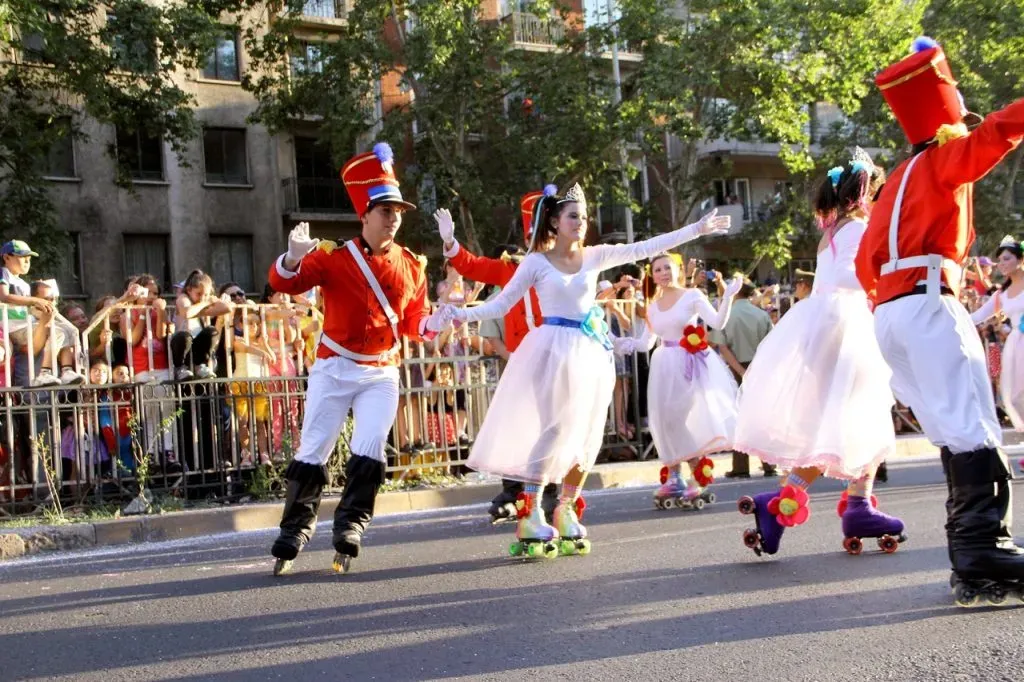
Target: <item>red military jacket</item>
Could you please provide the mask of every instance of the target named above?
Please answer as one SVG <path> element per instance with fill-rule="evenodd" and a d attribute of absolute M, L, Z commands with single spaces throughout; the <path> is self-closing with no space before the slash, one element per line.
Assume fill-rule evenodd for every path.
<path fill-rule="evenodd" d="M 899 217 L 897 248 L 899 258 L 936 254 L 962 265 L 975 238 L 973 222 L 973 183 L 982 178 L 1019 144 L 1024 133 L 1024 98 L 987 117 L 981 125 L 968 135 L 928 149 L 920 154 L 908 180 Z M 873 210 L 855 261 L 857 276 L 865 290 L 877 305 L 912 291 L 918 282 L 926 279 L 926 269 L 922 267 L 896 271 L 883 275 L 879 271 L 890 258 L 889 239 L 890 223 L 899 187 L 909 164 L 908 159 L 891 174 Z M 959 296 L 960 276 L 953 277 L 943 271 L 943 283 Z"/>
<path fill-rule="evenodd" d="M 316 286 L 321 288 L 324 307 L 323 333 L 337 344 L 352 352 L 368 355 L 385 354 L 396 342 L 386 314 L 352 255 L 346 247 L 322 241 L 318 248 L 303 258 L 296 272 L 288 272 L 283 265 L 284 255 L 269 270 L 269 283 L 275 290 L 292 295 L 303 293 Z M 398 334 L 421 341 L 421 323 L 430 313 L 424 260 L 409 250 L 392 243 L 382 254 L 374 255 L 361 236 L 355 241 L 399 319 Z M 371 366 L 397 365 L 399 360 L 396 355 L 383 360 L 359 362 Z M 336 355 L 324 344 L 319 344 L 316 357 L 326 358 Z"/>
<path fill-rule="evenodd" d="M 464 249 L 456 241 L 454 254 L 449 256 L 449 262 L 460 275 L 472 281 L 503 287 L 512 279 L 518 264 L 510 259 L 495 259 L 477 256 Z M 509 352 L 514 352 L 530 329 L 527 321 L 525 299 L 520 299 L 504 317 L 506 338 L 505 345 Z M 533 314 L 534 326 L 540 325 L 542 321 L 540 306 L 535 289 L 531 288 L 529 292 L 530 303 Z"/>

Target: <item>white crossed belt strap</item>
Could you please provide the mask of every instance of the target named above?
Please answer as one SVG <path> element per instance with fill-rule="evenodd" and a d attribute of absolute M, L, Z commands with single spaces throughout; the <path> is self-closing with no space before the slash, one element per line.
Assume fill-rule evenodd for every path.
<path fill-rule="evenodd" d="M 345 244 L 381 306 L 390 324 L 394 339 L 394 344 L 389 350 L 379 354 L 373 355 L 358 353 L 345 348 L 332 339 L 325 333 L 321 335 L 320 343 L 338 355 L 355 361 L 368 362 L 387 362 L 397 355 L 400 349 L 400 338 L 398 330 L 398 317 L 384 293 L 378 281 L 372 272 L 354 240 L 350 240 Z"/>
<path fill-rule="evenodd" d="M 889 230 L 889 249 L 890 259 L 880 267 L 880 275 L 886 275 L 899 271 L 917 268 L 926 268 L 927 272 L 926 279 L 922 282 L 925 286 L 926 295 L 931 303 L 939 305 L 942 281 L 941 276 L 943 269 L 948 271 L 947 282 L 959 282 L 961 275 L 960 265 L 954 261 L 937 254 L 930 254 L 900 258 L 898 251 L 898 237 L 900 218 L 905 192 L 911 172 L 922 155 L 918 154 L 910 161 L 900 183 L 891 216 Z"/>

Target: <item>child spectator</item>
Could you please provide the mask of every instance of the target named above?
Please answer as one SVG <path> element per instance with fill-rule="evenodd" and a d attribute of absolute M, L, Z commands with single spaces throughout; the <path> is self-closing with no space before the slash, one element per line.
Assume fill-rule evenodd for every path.
<path fill-rule="evenodd" d="M 231 311 L 231 306 L 213 296 L 213 280 L 205 273 L 198 269 L 192 271 L 186 279 L 181 294 L 177 297 L 174 323 L 176 330 L 170 342 L 174 367 L 174 378 L 179 381 L 195 378 L 204 379 L 214 378 L 215 374 L 210 365 L 212 354 L 220 336 L 215 326 L 203 323 L 203 318 L 218 317 Z"/>
<path fill-rule="evenodd" d="M 252 465 L 250 410 L 250 399 L 253 405 L 252 414 L 257 432 L 257 446 L 259 450 L 261 463 L 269 463 L 269 399 L 265 397 L 266 383 L 258 381 L 232 382 L 230 390 L 236 397 L 234 404 L 237 419 L 241 452 L 241 464 Z M 261 321 L 258 313 L 244 308 L 236 311 L 232 342 L 234 362 L 234 376 L 240 378 L 264 378 L 268 376 L 268 367 L 277 360 L 267 344 L 266 337 L 261 331 Z"/>
<path fill-rule="evenodd" d="M 0 270 L 0 302 L 7 305 L 8 332 L 13 343 L 21 349 L 28 349 L 31 341 L 32 355 L 41 355 L 41 362 L 33 382 L 34 386 L 50 386 L 62 383 L 67 384 L 79 383 L 84 379 L 74 368 L 78 331 L 59 314 L 55 307 L 56 293 L 43 283 L 37 283 L 36 295 L 22 277 L 28 273 L 31 267 L 31 258 L 39 255 L 20 240 L 10 240 L 0 248 L 3 266 Z M 52 370 L 53 360 L 49 334 L 54 336 L 55 346 L 58 350 L 59 378 L 54 375 Z"/>

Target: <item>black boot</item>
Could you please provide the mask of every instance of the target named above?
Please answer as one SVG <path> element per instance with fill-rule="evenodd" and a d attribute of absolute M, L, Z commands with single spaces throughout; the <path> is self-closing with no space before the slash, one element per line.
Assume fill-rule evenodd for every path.
<path fill-rule="evenodd" d="M 515 520 L 516 516 L 516 508 L 515 506 L 518 495 L 523 491 L 523 485 L 521 482 L 508 479 L 502 479 L 502 490 L 493 498 L 489 509 L 489 513 L 492 519 L 492 523 L 498 523 L 505 520 Z"/>
<path fill-rule="evenodd" d="M 343 558 L 351 559 L 357 557 L 360 549 L 362 536 L 373 517 L 376 496 L 385 479 L 385 466 L 383 462 L 367 457 L 354 455 L 349 458 L 346 467 L 346 480 L 341 499 L 335 513 L 333 535 L 333 544 L 339 556 L 335 560 L 335 570 L 338 570 L 338 562 Z M 347 560 L 343 569 L 347 570 Z"/>
<path fill-rule="evenodd" d="M 545 486 L 543 490 L 541 505 L 544 511 L 546 519 L 550 525 L 553 522 L 555 508 L 558 506 L 559 489 L 557 485 L 552 483 Z"/>
<path fill-rule="evenodd" d="M 997 605 L 1005 602 L 1009 591 L 1021 596 L 1020 590 L 1024 582 L 1024 550 L 1014 544 L 1010 527 L 1012 516 L 1011 472 L 1004 454 L 996 448 L 984 448 L 970 452 L 954 454 L 949 457 L 951 492 L 950 522 L 951 526 L 951 550 L 954 573 L 959 582 L 954 586 L 957 604 L 963 606 L 975 605 L 982 601 Z"/>
<path fill-rule="evenodd" d="M 286 572 L 303 547 L 310 541 L 314 532 L 323 488 L 328 479 L 325 467 L 293 460 L 286 469 L 285 476 L 287 483 L 285 505 L 280 525 L 281 533 L 271 548 L 271 554 L 279 560 L 275 570 L 275 574 Z"/>
<path fill-rule="evenodd" d="M 888 480 L 887 466 L 884 460 L 878 467 L 876 471 L 875 478 L 876 482 L 886 483 Z"/>

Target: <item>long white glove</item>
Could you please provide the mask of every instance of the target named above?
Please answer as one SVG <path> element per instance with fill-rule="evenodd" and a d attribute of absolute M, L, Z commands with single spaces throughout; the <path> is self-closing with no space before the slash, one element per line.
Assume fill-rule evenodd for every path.
<path fill-rule="evenodd" d="M 448 245 L 453 243 L 455 239 L 454 234 L 455 227 L 453 219 L 449 210 L 442 208 L 434 212 L 433 216 L 438 225 L 438 232 L 443 244 Z"/>
<path fill-rule="evenodd" d="M 712 209 L 709 213 L 705 214 L 695 225 L 697 232 L 702 235 L 708 235 L 725 234 L 731 229 L 731 217 L 728 215 L 717 216 L 717 209 Z"/>
<path fill-rule="evenodd" d="M 301 222 L 289 233 L 287 258 L 296 261 L 301 261 L 303 257 L 315 249 L 321 240 L 309 237 L 309 224 L 305 222 Z"/>
<path fill-rule="evenodd" d="M 426 330 L 437 333 L 445 329 L 451 324 L 453 317 L 454 306 L 445 303 L 436 310 L 426 319 L 425 326 Z"/>
<path fill-rule="evenodd" d="M 635 340 L 630 337 L 613 337 L 613 346 L 615 354 L 626 355 L 636 352 L 636 347 Z"/>
<path fill-rule="evenodd" d="M 743 286 L 743 278 L 738 276 L 729 281 L 724 291 L 724 297 L 730 298 L 736 295 Z"/>

